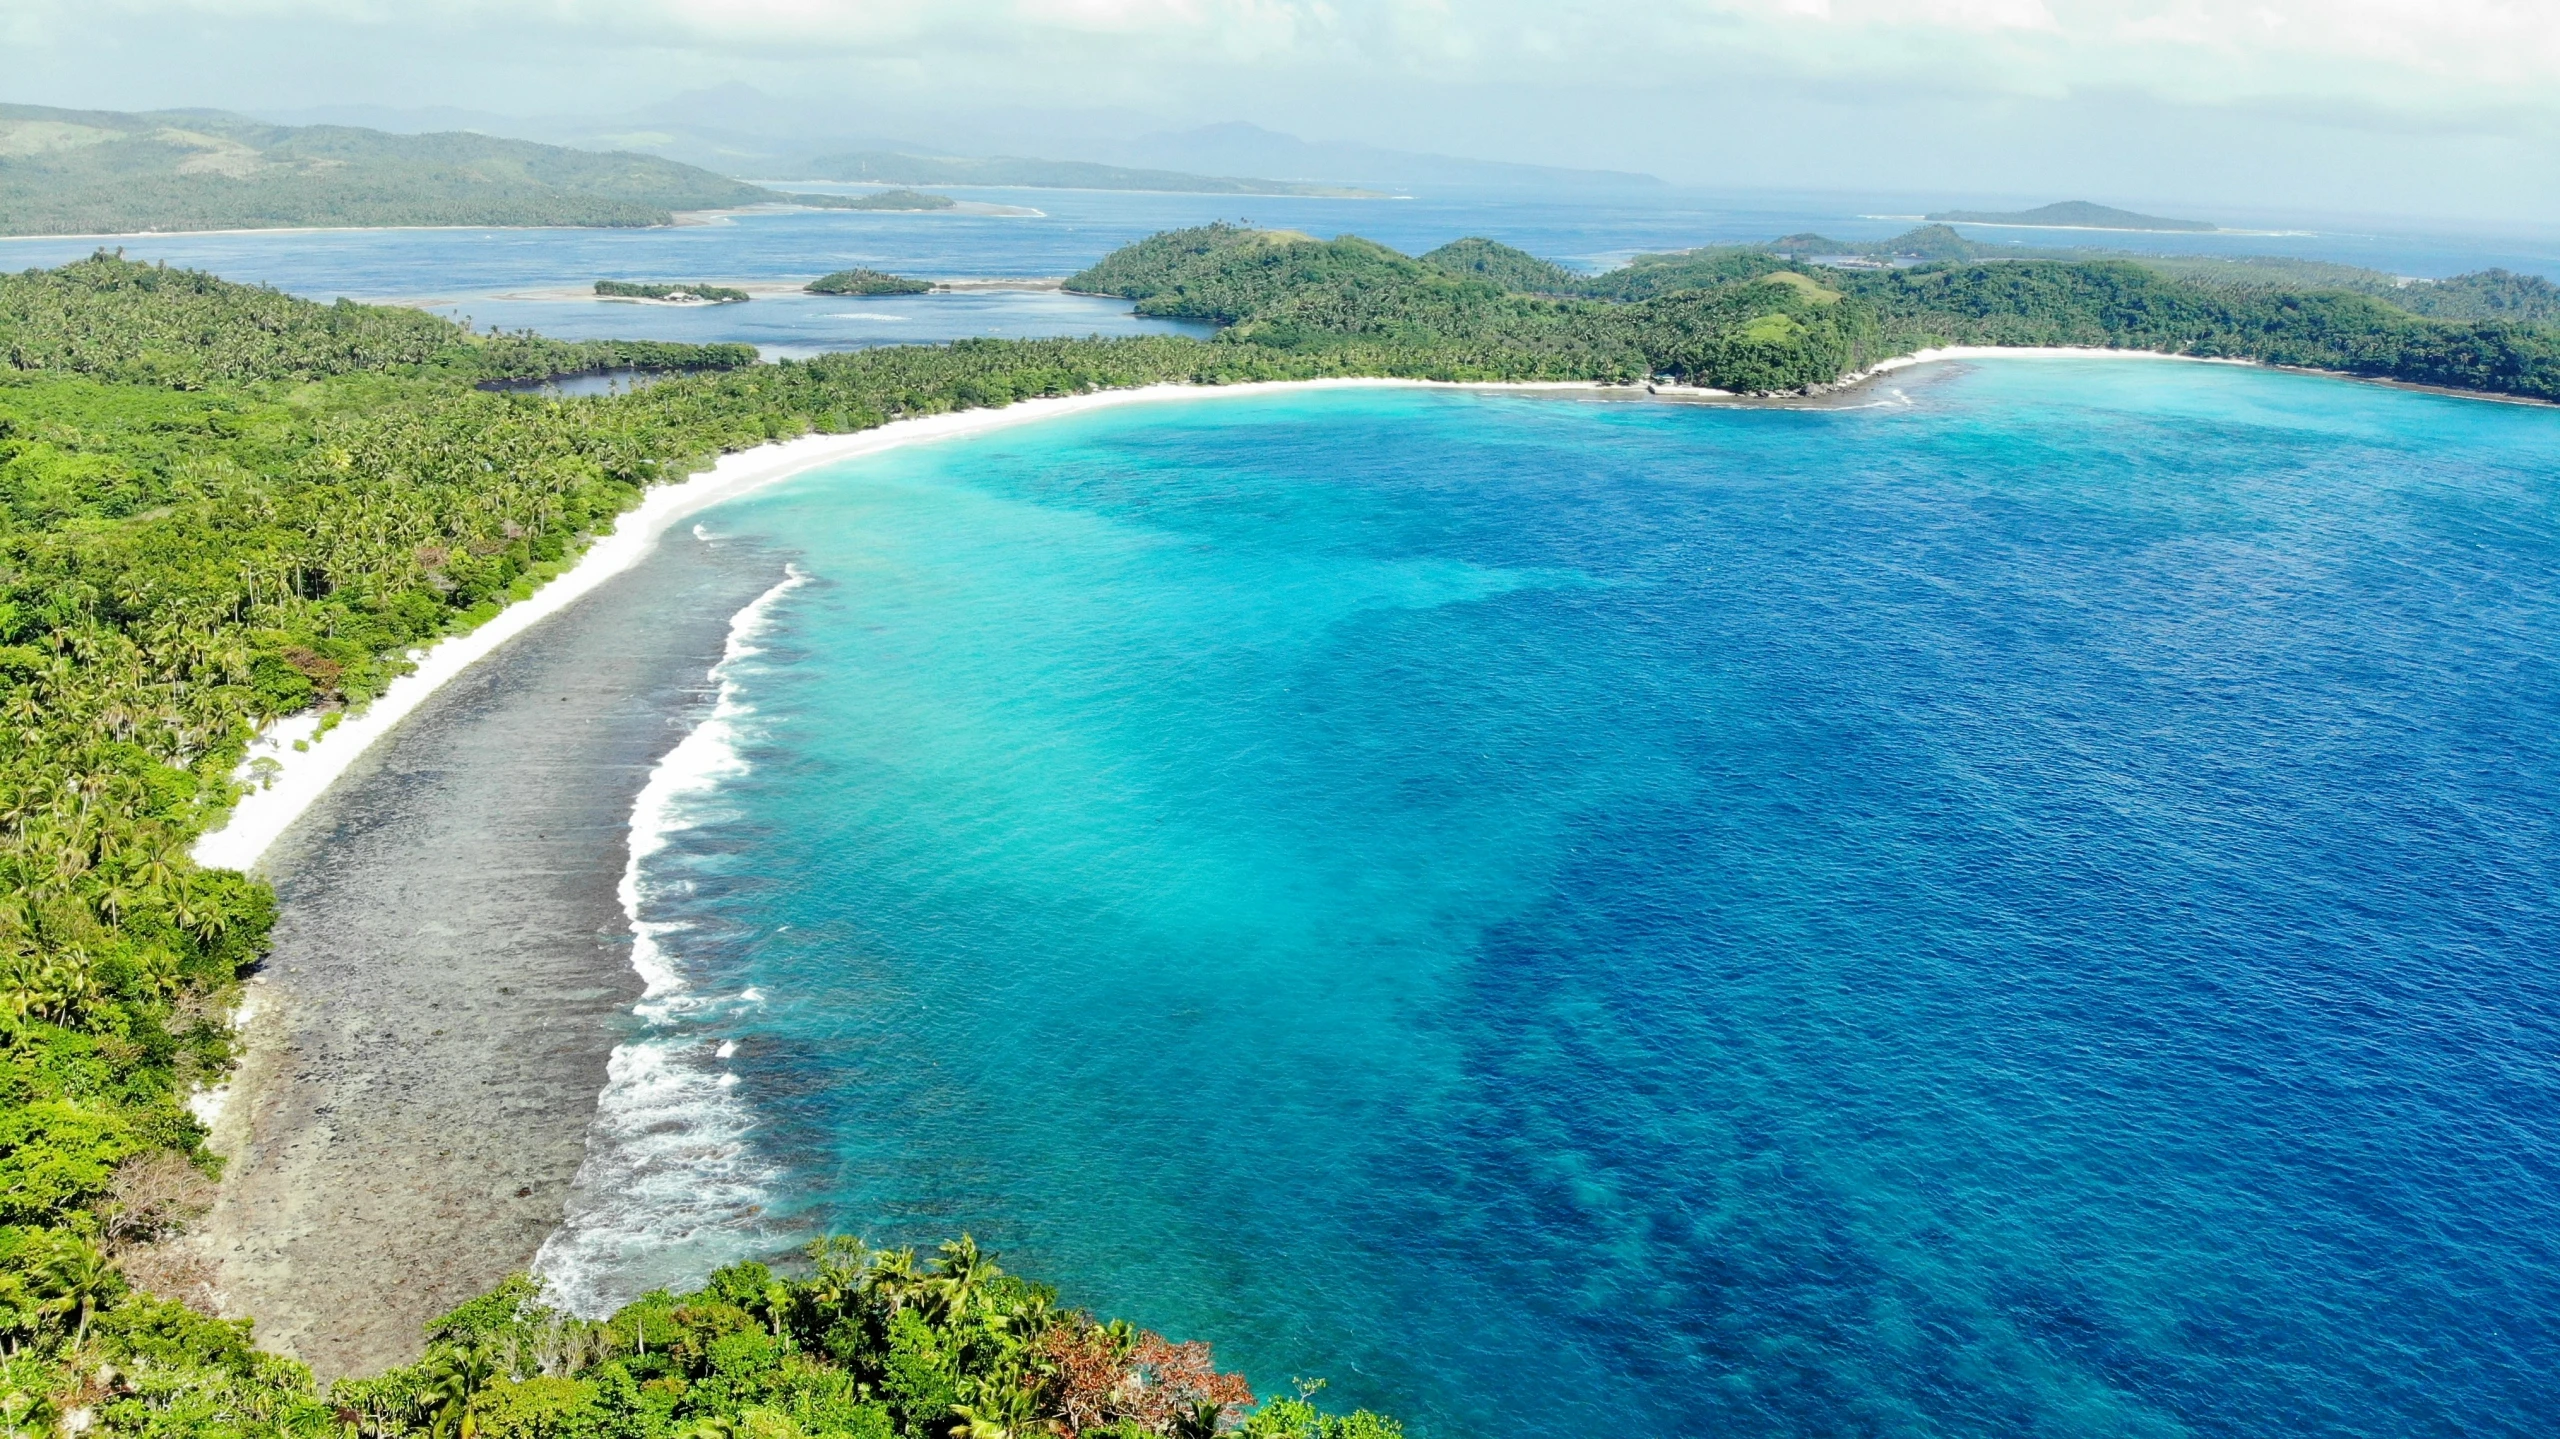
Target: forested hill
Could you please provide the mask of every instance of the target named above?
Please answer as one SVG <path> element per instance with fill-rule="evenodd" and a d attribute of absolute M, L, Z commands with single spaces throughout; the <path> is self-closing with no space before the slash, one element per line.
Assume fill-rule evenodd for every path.
<path fill-rule="evenodd" d="M 471 382 L 624 369 L 692 370 L 732 368 L 754 362 L 753 347 L 618 340 L 567 342 L 526 334 L 481 334 L 455 322 L 407 308 L 307 301 L 268 288 L 230 283 L 200 272 L 131 263 L 102 251 L 87 261 L 0 277 L 0 371 L 62 373 L 190 390 L 255 381 L 303 381 L 364 372 L 439 376 Z"/>
<path fill-rule="evenodd" d="M 1209 319 L 1226 326 L 1225 340 L 1304 350 L 1355 341 L 1437 356 L 1450 374 L 1618 379 L 1647 374 L 1730 391 L 1770 393 L 1821 388 L 1880 358 L 1949 343 L 2108 346 L 2272 363 L 2560 401 L 2560 329 L 2523 319 L 2540 313 L 2547 286 L 2495 273 L 2417 286 L 2243 285 L 2183 276 L 2132 260 L 1950 260 L 1882 269 L 1821 268 L 1806 259 L 1826 253 L 1811 237 L 1639 257 L 1622 268 L 1588 277 L 1487 239 L 1460 240 L 1416 260 L 1365 240 L 1211 226 L 1160 235 L 1124 248 L 1068 281 L 1069 288 L 1131 297 L 1142 313 Z M 1926 229 L 1884 245 L 1919 248 L 1936 242 Z"/>
<path fill-rule="evenodd" d="M 0 234 L 95 234 L 306 226 L 484 225 L 641 226 L 671 223 L 675 212 L 769 203 L 841 205 L 842 199 L 784 194 L 646 155 L 597 153 L 470 133 L 402 135 L 342 126 L 284 127 L 209 110 L 134 114 L 0 105 Z"/>

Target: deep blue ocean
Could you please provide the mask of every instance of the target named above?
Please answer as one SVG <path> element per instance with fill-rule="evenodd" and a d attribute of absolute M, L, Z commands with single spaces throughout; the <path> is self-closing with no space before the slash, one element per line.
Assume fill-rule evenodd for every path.
<path fill-rule="evenodd" d="M 2560 1420 L 2560 413 L 2215 365 L 2013 359 L 1908 371 L 1841 410 L 1722 408 L 1474 392 L 1363 389 L 1133 406 L 903 450 L 814 474 L 705 514 L 697 537 L 771 563 L 776 589 L 738 621 L 717 708 L 653 780 L 631 894 L 660 983 L 618 1064 L 600 1141 L 623 1151 L 545 1264 L 591 1294 L 623 1293 L 828 1227 L 916 1243 L 964 1229 L 1078 1303 L 1217 1345 L 1266 1392 L 1308 1374 L 1436 1439 L 1581 1435 L 2546 1436 Z"/>

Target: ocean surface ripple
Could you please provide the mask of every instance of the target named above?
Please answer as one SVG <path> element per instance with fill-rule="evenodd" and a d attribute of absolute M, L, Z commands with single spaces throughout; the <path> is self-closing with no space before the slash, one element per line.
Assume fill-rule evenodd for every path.
<path fill-rule="evenodd" d="M 1266 1388 L 1313 1373 L 1433 1436 L 1637 1432 L 1781 1435 L 2548 1435 L 2560 1314 L 2560 415 L 2203 365 L 2004 361 L 1897 376 L 1908 404 L 1835 411 L 1714 409 L 1465 393 L 1331 392 L 1104 413 L 871 459 L 721 508 L 707 523 L 793 552 L 806 575 L 742 615 L 718 705 L 641 800 L 628 901 L 645 956 L 667 956 L 607 1100 L 582 1204 L 544 1263 L 596 1302 L 829 1227 L 910 1243 L 965 1229 L 1082 1304 L 1219 1346 Z"/>

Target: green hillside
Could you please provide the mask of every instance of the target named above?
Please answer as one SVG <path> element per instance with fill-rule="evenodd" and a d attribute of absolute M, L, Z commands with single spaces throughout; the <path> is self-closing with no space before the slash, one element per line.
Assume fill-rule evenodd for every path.
<path fill-rule="evenodd" d="M 1880 357 L 1940 344 L 2085 345 L 2234 358 L 2560 401 L 2560 329 L 2529 322 L 2551 286 L 2499 272 L 2415 285 L 2312 285 L 2278 265 L 2251 272 L 2253 285 L 2204 283 L 2128 258 L 1957 258 L 1923 263 L 1914 252 L 1988 253 L 1937 225 L 1857 248 L 1810 236 L 1641 257 L 1616 270 L 1584 278 L 1490 240 L 1458 241 L 1419 261 L 1353 236 L 1323 242 L 1301 234 L 1216 225 L 1158 235 L 1119 250 L 1066 282 L 1072 290 L 1130 297 L 1141 313 L 1209 320 L 1225 327 L 1220 340 L 1304 353 L 1358 346 L 1417 372 L 1455 378 L 1666 378 L 1751 394 L 1816 390 Z M 1786 255 L 1864 253 L 1896 265 L 1797 272 Z"/>
<path fill-rule="evenodd" d="M 1478 278 L 1513 291 L 1532 294 L 1577 295 L 1586 292 L 1586 277 L 1555 263 L 1501 243 L 1481 238 L 1464 238 L 1436 248 L 1419 257 L 1424 263 L 1451 274 Z"/>
<path fill-rule="evenodd" d="M 402 135 L 342 126 L 285 127 L 209 110 L 133 114 L 0 105 L 0 234 L 96 234 L 316 226 L 645 226 L 672 223 L 675 212 L 783 202 L 833 208 L 859 204 L 844 197 L 787 195 L 651 156 L 584 151 L 469 133 Z"/>

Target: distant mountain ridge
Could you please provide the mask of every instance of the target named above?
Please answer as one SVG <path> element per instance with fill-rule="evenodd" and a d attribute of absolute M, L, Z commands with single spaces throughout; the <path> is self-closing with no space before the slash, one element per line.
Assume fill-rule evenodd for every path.
<path fill-rule="evenodd" d="M 803 164 L 795 178 L 904 185 L 977 185 L 1216 194 L 1348 198 L 1387 198 L 1384 192 L 1337 185 L 1202 175 L 1166 170 L 1128 168 L 1097 163 L 1013 157 L 927 156 L 884 151 L 862 151 L 821 157 Z"/>
<path fill-rule="evenodd" d="M 1929 221 L 2059 228 L 2076 228 L 2188 233 L 2213 232 L 2220 227 L 2207 222 L 2151 216 L 2084 201 L 2070 201 L 2018 212 L 1950 211 L 1928 214 Z"/>
<path fill-rule="evenodd" d="M 398 135 L 351 126 L 283 126 L 213 110 L 128 113 L 0 104 L 0 234 L 101 234 L 320 226 L 645 226 L 672 223 L 675 212 L 775 203 L 842 206 L 845 198 L 789 195 L 654 156 L 580 150 L 468 132 Z"/>
<path fill-rule="evenodd" d="M 1193 190 L 1198 193 L 1289 193 L 1284 184 L 1403 192 L 1420 186 L 1579 191 L 1663 187 L 1663 180 L 1645 173 L 1476 159 L 1338 141 L 1310 141 L 1241 121 L 1177 130 L 1149 129 L 1146 117 L 1124 112 L 1061 115 L 983 104 L 939 120 L 917 114 L 868 115 L 833 104 L 783 100 L 734 82 L 682 94 L 609 116 L 513 116 L 443 107 L 408 110 L 376 106 L 335 106 L 273 115 L 281 122 L 354 124 L 394 132 L 463 129 L 569 146 L 650 154 L 735 176 L 769 178 L 803 175 L 812 158 L 878 153 L 930 158 L 1055 157 L 1054 162 L 1168 172 L 1191 181 L 1247 179 L 1275 187 L 1261 190 Z M 895 183 L 952 183 L 937 177 Z M 1161 184 L 1107 188 L 1165 188 Z"/>
<path fill-rule="evenodd" d="M 1152 134 L 1111 147 L 1113 158 L 1125 163 L 1303 179 L 1321 178 L 1337 183 L 1396 188 L 1447 186 L 1555 190 L 1662 188 L 1666 183 L 1656 176 L 1636 172 L 1492 161 L 1385 148 L 1357 142 L 1312 142 L 1243 122 L 1233 122 L 1183 131 Z"/>

